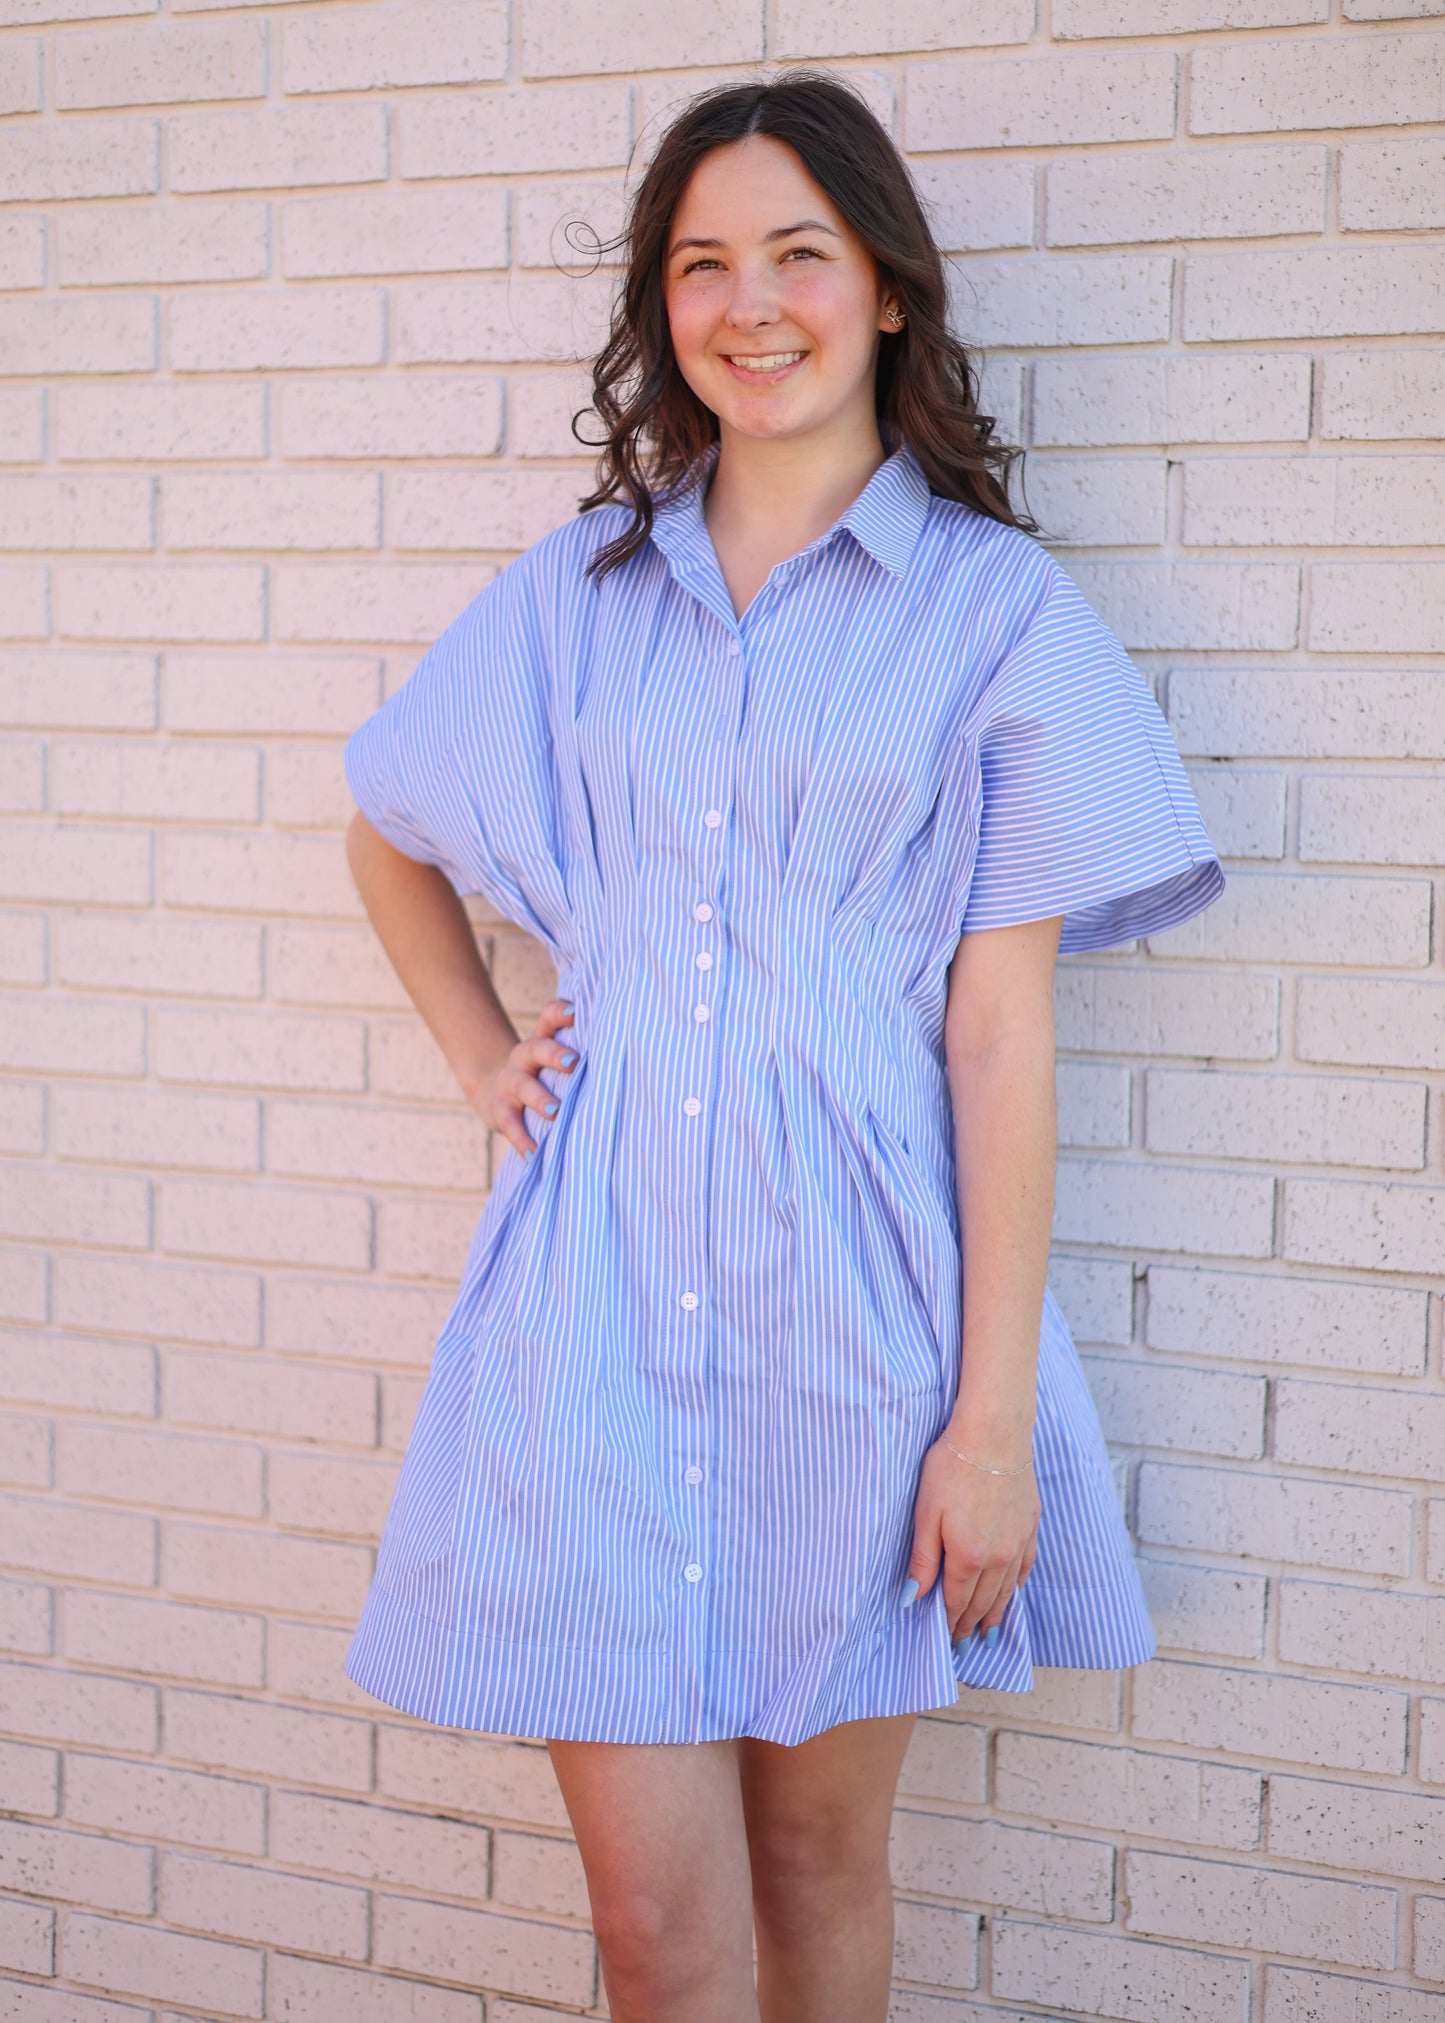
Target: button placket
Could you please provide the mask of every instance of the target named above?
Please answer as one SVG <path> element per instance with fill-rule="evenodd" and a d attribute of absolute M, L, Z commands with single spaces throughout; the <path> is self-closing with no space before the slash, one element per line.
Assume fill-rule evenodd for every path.
<path fill-rule="evenodd" d="M 739 715 L 738 683 L 743 674 L 743 648 L 735 633 L 726 637 L 727 677 L 717 696 L 716 763 L 710 758 L 699 781 L 700 819 L 697 892 L 690 905 L 695 929 L 685 939 L 694 993 L 691 1017 L 696 1046 L 680 1103 L 690 1150 L 683 1169 L 689 1177 L 685 1212 L 700 1219 L 707 1199 L 701 1158 L 705 1143 L 704 1098 L 715 1059 L 707 1049 L 711 1034 L 719 956 L 715 897 L 721 868 L 729 787 L 726 777 L 730 732 L 734 743 Z M 703 1593 L 709 1508 L 698 1493 L 704 1481 L 710 1428 L 707 1371 L 709 1348 L 705 1271 L 706 1231 L 698 1226 L 689 1247 L 697 1261 L 694 1281 L 676 1294 L 690 1347 L 687 1362 L 696 1379 L 696 1393 L 702 1408 L 691 1434 L 678 1458 L 680 1476 L 689 1493 L 684 1515 L 682 1576 L 688 1592 Z M 701 1668 L 704 1615 L 690 1610 L 686 1618 L 694 1667 Z"/>

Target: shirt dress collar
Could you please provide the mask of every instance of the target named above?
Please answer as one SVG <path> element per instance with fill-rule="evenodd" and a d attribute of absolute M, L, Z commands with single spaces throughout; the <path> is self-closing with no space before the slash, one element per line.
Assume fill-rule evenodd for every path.
<path fill-rule="evenodd" d="M 927 480 L 911 449 L 902 444 L 891 453 L 833 525 L 791 559 L 798 562 L 846 530 L 884 568 L 900 578 L 906 571 L 926 521 L 931 498 Z M 720 446 L 715 442 L 699 457 L 679 486 L 655 502 L 651 537 L 680 575 L 711 556 L 711 541 L 702 512 L 706 486 L 716 465 Z"/>

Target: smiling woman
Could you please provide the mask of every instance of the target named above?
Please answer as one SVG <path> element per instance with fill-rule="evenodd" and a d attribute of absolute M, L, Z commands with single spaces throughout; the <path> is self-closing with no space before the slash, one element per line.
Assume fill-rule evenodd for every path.
<path fill-rule="evenodd" d="M 589 508 L 502 571 L 346 748 L 359 814 L 351 857 L 373 921 L 481 1115 L 510 1146 L 424 1393 L 347 1671 L 387 1703 L 442 1724 L 546 1737 L 577 1835 L 615 2023 L 881 2023 L 892 1962 L 889 1811 L 914 1716 L 973 1686 L 1026 1690 L 1034 1663 L 1113 1667 L 1147 1659 L 1154 1639 L 1078 1354 L 1045 1284 L 1055 1143 L 1051 985 L 1056 954 L 1154 934 L 1208 904 L 1223 880 L 1163 719 L 1126 654 L 1015 515 L 967 355 L 946 330 L 943 270 L 901 160 L 868 109 L 839 83 L 802 73 L 707 94 L 666 135 L 636 198 L 623 299 L 594 383 L 608 438 Z M 455 895 L 478 891 L 547 946 L 563 996 L 522 1041 L 498 1008 Z"/>

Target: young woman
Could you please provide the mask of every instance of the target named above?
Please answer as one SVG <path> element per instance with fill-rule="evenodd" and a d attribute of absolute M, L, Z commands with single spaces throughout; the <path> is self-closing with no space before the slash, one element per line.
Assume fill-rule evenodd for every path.
<path fill-rule="evenodd" d="M 842 83 L 802 72 L 704 93 L 669 128 L 634 198 L 625 284 L 594 387 L 608 441 L 586 510 L 500 573 L 349 743 L 350 864 L 382 942 L 481 1119 L 509 1144 L 433 1364 L 346 1669 L 378 1699 L 437 1723 L 547 1738 L 584 1861 L 613 2023 L 881 2023 L 893 1945 L 886 1835 L 897 1776 L 916 1713 L 954 1704 L 960 1685 L 1026 1690 L 1033 1665 L 1130 1666 L 1155 1647 L 1098 1424 L 1064 1320 L 1045 1289 L 1055 1142 L 1051 984 L 1055 955 L 1153 935 L 1210 902 L 1223 880 L 1164 721 L 1123 650 L 1015 514 L 967 356 L 946 329 L 944 273 L 910 180 L 884 129 Z M 477 892 L 544 943 L 561 992 L 520 1040 L 498 1004 L 457 895 Z"/>

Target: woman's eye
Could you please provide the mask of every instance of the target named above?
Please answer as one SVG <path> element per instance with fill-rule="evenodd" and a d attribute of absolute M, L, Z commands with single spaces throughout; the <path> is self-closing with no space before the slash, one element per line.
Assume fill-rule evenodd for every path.
<path fill-rule="evenodd" d="M 701 268 L 717 266 L 719 263 L 714 260 L 705 258 L 699 258 L 686 262 L 681 272 L 685 276 Z"/>
<path fill-rule="evenodd" d="M 789 259 L 794 253 L 810 258 L 821 258 L 822 256 L 819 249 L 808 246 L 801 246 L 788 249 L 788 253 L 783 256 Z"/>

